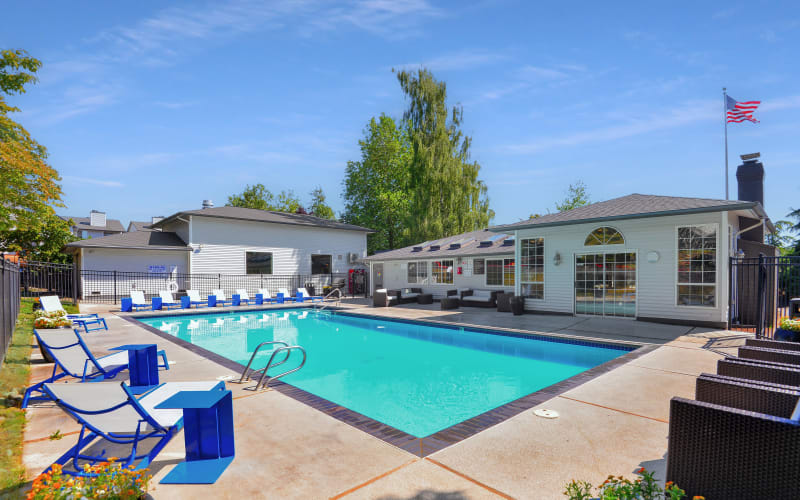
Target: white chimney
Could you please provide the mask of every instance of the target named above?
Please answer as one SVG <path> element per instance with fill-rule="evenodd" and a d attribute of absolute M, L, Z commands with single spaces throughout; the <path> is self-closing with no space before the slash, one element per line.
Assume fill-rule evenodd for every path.
<path fill-rule="evenodd" d="M 151 219 L 151 224 L 155 224 L 155 223 L 159 222 L 164 219 L 164 216 L 153 216 Z"/>
<path fill-rule="evenodd" d="M 96 227 L 106 227 L 106 214 L 107 213 L 95 210 L 90 211 L 90 225 Z"/>
<path fill-rule="evenodd" d="M 213 201 L 211 200 L 205 199 L 207 200 L 203 200 L 202 207 L 203 209 L 212 208 L 214 207 Z"/>

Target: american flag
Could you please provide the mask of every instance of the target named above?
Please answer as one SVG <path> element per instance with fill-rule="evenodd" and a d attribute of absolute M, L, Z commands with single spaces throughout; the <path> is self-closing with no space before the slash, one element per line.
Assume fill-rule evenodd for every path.
<path fill-rule="evenodd" d="M 754 112 L 760 104 L 760 101 L 755 101 L 739 102 L 729 96 L 726 96 L 727 119 L 727 123 L 740 123 L 746 120 L 757 124 L 759 121 L 752 117 Z"/>

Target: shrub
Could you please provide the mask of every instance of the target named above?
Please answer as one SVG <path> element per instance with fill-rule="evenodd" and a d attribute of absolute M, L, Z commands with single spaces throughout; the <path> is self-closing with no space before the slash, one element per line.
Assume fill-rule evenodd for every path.
<path fill-rule="evenodd" d="M 570 500 L 654 500 L 659 499 L 679 500 L 686 497 L 686 492 L 671 482 L 667 482 L 663 489 L 658 485 L 653 472 L 649 472 L 644 468 L 640 468 L 635 472 L 639 477 L 633 481 L 620 476 L 610 475 L 602 484 L 597 487 L 597 496 L 592 496 L 592 485 L 585 481 L 579 481 L 573 480 L 566 485 L 564 493 Z M 692 500 L 703 500 L 703 497 L 695 496 Z"/>
<path fill-rule="evenodd" d="M 783 318 L 780 322 L 779 328 L 798 333 L 800 333 L 800 320 L 795 320 L 788 318 Z"/>
<path fill-rule="evenodd" d="M 54 464 L 49 472 L 41 474 L 34 480 L 32 489 L 27 496 L 27 500 L 62 500 L 82 498 L 118 500 L 137 499 L 145 497 L 151 476 L 147 473 L 147 469 L 133 470 L 131 465 L 127 470 L 115 463 L 116 458 L 111 458 L 106 462 L 102 462 L 92 466 L 85 464 L 84 471 L 93 476 L 85 477 L 78 476 L 74 477 L 63 473 L 60 465 Z"/>

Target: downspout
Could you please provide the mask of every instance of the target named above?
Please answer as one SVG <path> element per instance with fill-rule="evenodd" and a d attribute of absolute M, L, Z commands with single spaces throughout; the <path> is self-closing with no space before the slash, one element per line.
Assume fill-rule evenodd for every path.
<path fill-rule="evenodd" d="M 732 240 L 732 251 L 734 256 L 738 257 L 738 242 L 739 236 L 751 230 L 759 227 L 763 227 L 765 224 L 765 218 L 761 218 L 760 221 L 752 226 L 746 228 L 738 231 L 734 233 Z"/>

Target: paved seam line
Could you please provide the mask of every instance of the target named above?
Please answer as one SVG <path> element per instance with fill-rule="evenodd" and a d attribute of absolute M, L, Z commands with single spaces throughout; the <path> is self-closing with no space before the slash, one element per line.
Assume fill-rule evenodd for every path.
<path fill-rule="evenodd" d="M 651 367 L 635 364 L 635 360 L 631 362 L 631 366 L 639 368 L 668 373 L 673 374 L 677 374 L 686 376 L 695 377 L 699 376 L 699 374 L 693 374 L 658 368 Z"/>
<path fill-rule="evenodd" d="M 654 417 L 650 417 L 614 408 L 602 405 L 581 400 L 561 395 L 558 396 L 558 397 L 573 401 L 582 403 L 618 412 L 647 419 L 653 420 L 659 422 L 668 424 L 669 421 L 661 419 Z"/>
<path fill-rule="evenodd" d="M 382 474 L 372 478 L 367 481 L 345 491 L 330 498 L 329 500 L 335 500 L 339 499 L 356 491 L 368 485 L 373 483 L 378 480 L 388 476 L 401 469 L 420 460 L 415 458 L 401 465 Z"/>
<path fill-rule="evenodd" d="M 513 500 L 515 498 L 502 492 L 466 475 L 447 466 L 427 456 L 424 460 L 426 460 L 446 470 L 483 488 L 505 499 L 509 500 Z"/>
<path fill-rule="evenodd" d="M 51 440 L 50 437 L 42 437 L 44 438 L 40 438 L 28 440 L 23 441 L 24 444 L 35 443 L 45 441 L 47 440 Z M 63 436 L 67 436 L 77 434 L 81 432 L 79 431 L 72 431 L 65 433 L 59 435 Z"/>
<path fill-rule="evenodd" d="M 256 396 L 264 393 L 272 391 L 271 387 L 266 389 L 266 390 L 258 392 L 252 394 L 248 394 L 234 397 L 231 399 L 236 400 L 248 397 Z"/>

